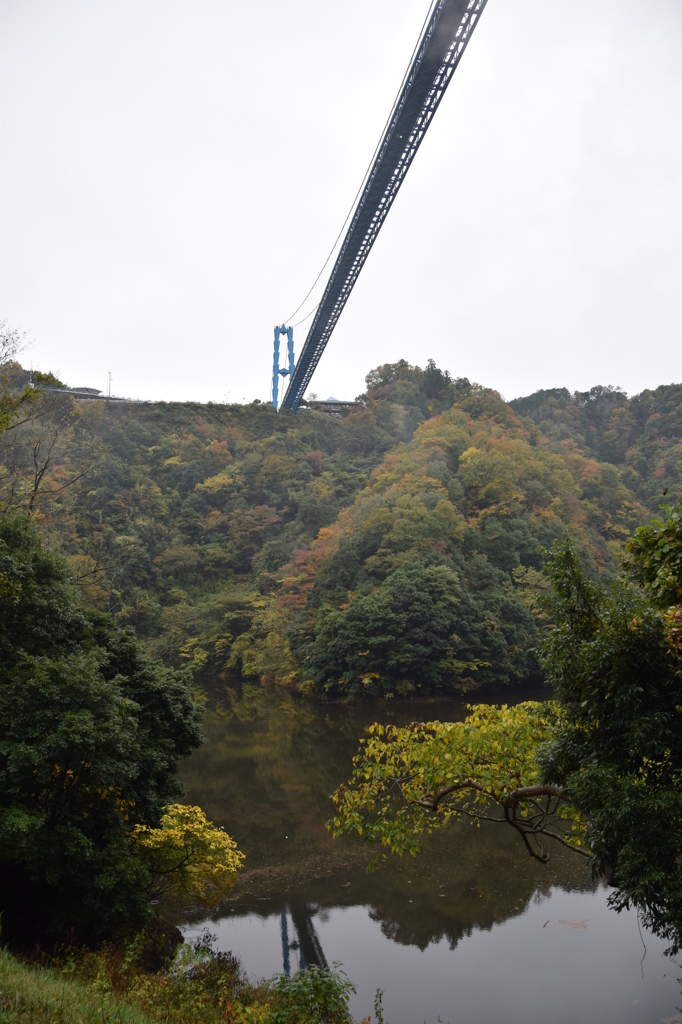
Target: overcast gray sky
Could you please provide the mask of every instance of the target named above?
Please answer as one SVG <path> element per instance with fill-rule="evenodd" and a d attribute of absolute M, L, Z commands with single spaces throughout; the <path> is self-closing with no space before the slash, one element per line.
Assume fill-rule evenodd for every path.
<path fill-rule="evenodd" d="M 248 401 L 269 396 L 273 327 L 292 312 L 310 287 L 343 221 L 383 126 L 429 4 L 427 0 L 260 0 L 2 0 L 1 316 L 33 336 L 28 362 L 60 372 L 67 383 L 104 388 L 111 370 L 114 393 L 145 398 Z M 368 369 L 402 357 L 422 365 L 432 356 L 444 368 L 500 390 L 508 398 L 553 386 L 586 389 L 597 383 L 621 385 L 630 393 L 682 378 L 682 1 L 670 0 L 490 0 L 318 368 L 310 389 L 344 398 L 360 393 Z"/>

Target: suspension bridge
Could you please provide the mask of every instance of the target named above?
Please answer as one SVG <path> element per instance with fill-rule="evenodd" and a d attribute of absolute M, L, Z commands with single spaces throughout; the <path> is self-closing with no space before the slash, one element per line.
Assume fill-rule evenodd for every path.
<path fill-rule="evenodd" d="M 294 362 L 293 325 L 275 326 L 272 403 L 277 409 L 279 376 L 290 378 L 281 408 L 296 412 L 323 353 L 382 226 L 405 178 L 486 5 L 487 0 L 434 0 L 373 157 L 350 211 L 329 256 L 309 293 L 289 320 L 293 320 L 306 303 L 331 260 L 345 229 L 348 225 L 320 300 L 317 305 L 298 361 Z M 289 367 L 279 368 L 279 344 L 282 333 L 287 337 Z"/>

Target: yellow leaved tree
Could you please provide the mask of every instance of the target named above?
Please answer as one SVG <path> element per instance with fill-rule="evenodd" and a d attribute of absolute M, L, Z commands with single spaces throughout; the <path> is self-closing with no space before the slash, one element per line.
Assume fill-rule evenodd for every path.
<path fill-rule="evenodd" d="M 159 828 L 137 825 L 129 837 L 136 854 L 149 870 L 152 878 L 151 897 L 158 900 L 161 896 L 187 898 L 207 908 L 218 905 L 235 883 L 244 858 L 237 845 L 224 829 L 212 824 L 199 807 L 171 804 L 164 809 Z"/>
<path fill-rule="evenodd" d="M 419 837 L 462 816 L 508 824 L 520 834 L 531 856 L 545 863 L 550 858 L 543 842 L 547 838 L 586 855 L 584 823 L 559 786 L 543 784 L 535 754 L 556 727 L 562 710 L 555 702 L 527 702 L 514 706 L 470 705 L 470 715 L 462 722 L 414 723 L 404 728 L 374 724 L 354 761 L 354 777 L 333 795 L 339 814 L 327 824 L 335 836 L 352 831 L 390 848 L 393 853 L 419 853 Z"/>

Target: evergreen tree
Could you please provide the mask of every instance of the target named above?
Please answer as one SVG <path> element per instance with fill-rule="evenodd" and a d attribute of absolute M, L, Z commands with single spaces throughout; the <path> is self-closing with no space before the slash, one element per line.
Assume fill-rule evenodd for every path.
<path fill-rule="evenodd" d="M 200 709 L 192 697 L 189 673 L 167 669 L 147 655 L 131 629 L 119 629 L 109 616 L 83 612 L 75 578 L 65 559 L 46 550 L 36 527 L 27 513 L 0 517 L 0 903 L 4 936 L 28 937 L 74 928 L 86 938 L 104 934 L 119 926 L 141 920 L 148 909 L 149 872 L 130 850 L 128 835 L 137 824 L 158 826 L 163 807 L 182 792 L 175 775 L 179 761 L 200 744 Z"/>

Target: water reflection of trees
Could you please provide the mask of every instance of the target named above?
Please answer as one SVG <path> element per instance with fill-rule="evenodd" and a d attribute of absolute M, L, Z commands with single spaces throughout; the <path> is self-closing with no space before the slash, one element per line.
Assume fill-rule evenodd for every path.
<path fill-rule="evenodd" d="M 453 949 L 464 936 L 522 914 L 532 899 L 548 894 L 552 886 L 583 889 L 591 886 L 583 864 L 566 851 L 559 851 L 548 867 L 534 863 L 504 827 L 484 823 L 479 830 L 465 822 L 425 839 L 425 851 L 419 858 L 387 859 L 374 875 L 365 873 L 365 848 L 351 840 L 332 841 L 323 824 L 334 809 L 329 796 L 347 776 L 362 733 L 375 718 L 403 724 L 411 720 L 460 717 L 465 707 L 452 703 L 406 704 L 353 707 L 304 703 L 288 694 L 245 685 L 241 691 L 216 692 L 205 726 L 207 743 L 183 769 L 188 801 L 200 804 L 214 821 L 227 827 L 247 855 L 244 879 L 224 912 L 289 915 L 294 940 L 308 963 L 321 963 L 313 920 L 325 908 L 365 905 L 390 940 L 423 948 L 445 938 Z"/>
<path fill-rule="evenodd" d="M 399 705 L 395 708 L 314 704 L 297 699 L 284 691 L 244 685 L 239 692 L 228 688 L 214 690 L 205 722 L 206 745 L 181 770 L 187 789 L 187 799 L 201 805 L 212 820 L 226 827 L 247 854 L 249 868 L 294 861 L 323 848 L 329 856 L 342 851 L 344 845 L 332 842 L 323 826 L 334 810 L 330 795 L 350 770 L 360 735 L 377 716 L 408 722 L 413 716 L 460 715 L 462 708 L 459 704 Z"/>
<path fill-rule="evenodd" d="M 396 900 L 376 898 L 369 912 L 371 918 L 379 924 L 384 935 L 392 941 L 402 945 L 413 945 L 422 950 L 445 939 L 453 950 L 462 938 L 469 936 L 475 931 L 490 931 L 493 927 L 515 917 L 521 916 L 533 900 L 549 895 L 552 885 L 538 885 L 523 901 L 511 899 L 502 903 L 485 902 L 478 908 L 467 906 L 466 902 L 459 904 L 452 902 L 439 909 L 428 897 L 413 903 L 408 910 L 398 905 Z M 565 889 L 574 888 L 564 883 L 558 886 Z"/>

